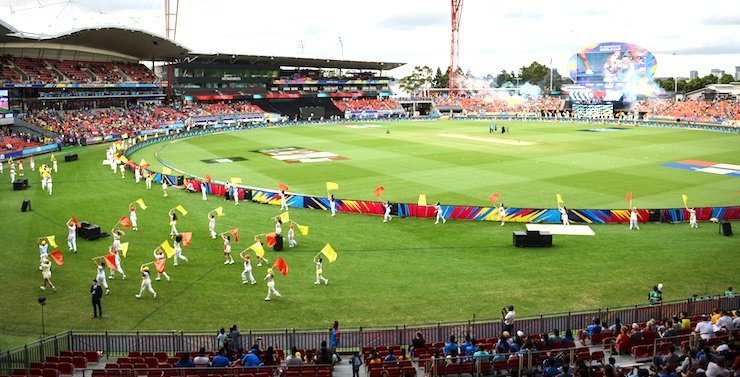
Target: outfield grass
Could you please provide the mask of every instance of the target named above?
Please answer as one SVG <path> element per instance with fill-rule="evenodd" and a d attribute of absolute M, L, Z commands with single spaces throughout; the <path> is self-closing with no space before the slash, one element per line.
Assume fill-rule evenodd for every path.
<path fill-rule="evenodd" d="M 627 192 L 634 192 L 634 205 L 643 208 L 666 208 L 682 206 L 681 195 L 687 193 L 693 206 L 714 206 L 738 203 L 738 178 L 663 167 L 659 164 L 689 159 L 739 164 L 740 138 L 736 135 L 661 128 L 631 127 L 611 132 L 584 132 L 580 130 L 605 126 L 543 123 L 501 123 L 514 131 L 506 135 L 488 133 L 489 122 L 438 121 L 382 123 L 383 128 L 356 129 L 333 125 L 264 129 L 213 135 L 159 145 L 134 154 L 135 159 L 143 158 L 157 167 L 155 152 L 163 160 L 191 174 L 202 177 L 207 174 L 225 181 L 234 176 L 241 177 L 247 185 L 276 189 L 278 182 L 284 182 L 295 192 L 325 195 L 325 181 L 337 182 L 341 185 L 336 197 L 375 200 L 373 189 L 380 185 L 385 186 L 384 199 L 394 202 L 415 202 L 419 194 L 425 193 L 431 202 L 486 206 L 490 193 L 497 192 L 508 207 L 555 207 L 555 193 L 561 193 L 569 208 L 626 208 L 625 196 Z M 329 163 L 292 164 L 279 161 L 257 151 L 263 149 L 290 146 L 301 147 L 338 154 L 348 159 Z M 242 157 L 248 160 L 222 164 L 204 163 L 203 159 Z M 502 144 L 491 141 L 506 141 L 514 144 Z M 518 143 L 533 143 L 527 147 Z"/>
<path fill-rule="evenodd" d="M 200 195 L 171 190 L 169 198 L 162 198 L 160 189 L 145 191 L 143 182 L 136 186 L 129 172 L 124 180 L 102 165 L 105 145 L 78 150 L 80 161 L 60 164 L 52 198 L 41 192 L 38 176 L 28 172 L 32 186 L 28 191 L 12 191 L 6 171 L 0 191 L 0 241 L 4 246 L 0 251 L 0 301 L 0 330 L 28 333 L 40 332 L 38 251 L 35 243 L 38 236 L 55 233 L 65 255 L 65 266 L 55 267 L 53 278 L 60 291 L 46 293 L 46 333 L 71 329 L 214 329 L 237 322 L 243 328 L 323 327 L 338 319 L 346 326 L 428 322 L 497 316 L 500 306 L 516 304 L 519 315 L 643 303 L 647 290 L 659 281 L 665 284 L 665 300 L 684 298 L 693 293 L 720 293 L 729 285 L 738 285 L 740 239 L 718 235 L 716 224 L 703 223 L 693 231 L 685 224 L 642 224 L 642 230 L 629 232 L 626 225 L 595 225 L 596 237 L 556 236 L 551 249 L 517 249 L 512 246 L 511 231 L 523 229 L 524 224 L 457 221 L 436 225 L 429 219 L 398 218 L 384 225 L 380 217 L 339 213 L 334 219 L 325 211 L 291 209 L 291 219 L 311 227 L 309 237 L 298 237 L 299 247 L 279 253 L 291 267 L 287 278 L 277 277 L 277 287 L 284 297 L 264 303 L 265 285 L 243 286 L 240 279 L 241 264 L 222 265 L 221 242 L 207 238 L 207 212 L 223 204 L 227 215 L 217 220 L 218 232 L 239 226 L 244 241 L 234 245 L 235 252 L 247 247 L 249 235 L 271 231 L 279 207 L 244 202 L 237 207 L 216 197 L 202 203 Z M 217 157 L 247 156 L 251 173 L 242 165 L 233 165 L 241 174 L 230 174 L 227 164 L 210 164 L 207 171 L 215 177 L 242 176 L 247 184 L 286 182 L 294 191 L 323 193 L 323 181 L 332 180 L 341 183 L 340 197 L 370 198 L 375 185 L 385 184 L 388 199 L 413 201 L 418 193 L 416 183 L 422 184 L 431 201 L 442 196 L 455 203 L 483 204 L 477 193 L 498 191 L 511 196 L 512 205 L 548 205 L 558 189 L 572 208 L 578 206 L 570 200 L 608 207 L 622 205 L 624 192 L 634 190 L 638 206 L 649 197 L 660 203 L 675 205 L 673 198 L 687 191 L 695 205 L 732 204 L 736 197 L 724 193 L 699 198 L 696 187 L 718 191 L 737 188 L 737 179 L 657 167 L 655 162 L 631 162 L 624 152 L 652 149 L 647 145 L 659 137 L 676 141 L 665 160 L 694 159 L 737 163 L 737 136 L 698 132 L 684 136 L 681 130 L 633 129 L 596 137 L 623 138 L 600 153 L 567 152 L 563 138 L 574 138 L 564 126 L 547 125 L 541 143 L 549 138 L 564 151 L 555 158 L 481 141 L 486 153 L 470 152 L 471 144 L 447 145 L 454 139 L 429 137 L 426 155 L 416 128 L 439 134 L 441 124 L 391 124 L 391 135 L 382 130 L 352 130 L 333 127 L 258 130 L 169 144 L 162 150 L 163 158 L 182 168 L 196 160 Z M 79 254 L 66 253 L 64 224 L 71 214 L 109 229 L 126 211 L 128 204 L 141 196 L 150 208 L 139 212 L 140 232 L 128 231 L 129 254 L 122 264 L 129 279 L 110 281 L 112 294 L 102 299 L 107 318 L 101 321 L 91 319 L 89 283 L 96 273 L 90 257 L 104 254 L 112 240 L 79 241 Z M 645 177 L 638 188 L 604 186 L 616 198 L 590 198 L 595 189 L 572 188 L 575 184 L 554 174 L 541 180 L 550 184 L 514 184 L 522 181 L 500 166 L 527 166 L 526 162 L 514 162 L 517 156 L 549 165 L 585 165 L 608 151 L 632 177 Z M 154 282 L 159 298 L 134 299 L 139 287 L 138 265 L 152 260 L 151 251 L 168 236 L 167 210 L 181 203 L 190 213 L 178 222 L 179 231 L 194 231 L 193 245 L 183 251 L 191 261 L 178 267 L 168 266 L 172 282 Z M 316 165 L 275 163 L 247 151 L 267 146 L 296 145 L 348 155 L 349 160 Z M 338 261 L 324 268 L 329 286 L 315 286 L 311 258 L 329 241 L 339 253 Z M 492 170 L 509 183 L 473 183 L 464 178 Z M 362 161 L 347 145 L 355 145 L 376 167 L 343 169 L 337 165 Z M 513 135 L 535 139 L 536 129 L 515 125 Z M 439 161 L 423 172 L 414 171 L 409 160 L 422 161 Z M 223 152 L 218 154 L 200 147 L 223 137 Z M 22 214 L 19 210 L 23 199 L 32 199 L 33 212 Z M 461 159 L 486 161 L 467 169 Z M 379 147 L 368 132 L 380 138 L 392 136 Z M 338 132 L 344 141 L 321 141 Z M 675 193 L 667 196 L 654 186 L 668 187 Z M 258 281 L 264 276 L 265 266 L 254 270 Z M 416 143 L 402 150 L 399 139 Z M 593 134 L 578 131 L 577 136 L 595 138 Z M 509 162 L 496 164 L 493 155 Z M 135 155 L 136 159 L 151 153 L 147 150 Z M 190 144 L 182 154 L 174 149 Z M 267 251 L 271 262 L 279 254 Z M 682 154 L 677 149 L 702 151 Z M 48 158 L 36 158 L 40 166 Z M 571 179 L 583 172 L 570 172 Z M 585 198 L 573 193 L 588 192 Z"/>

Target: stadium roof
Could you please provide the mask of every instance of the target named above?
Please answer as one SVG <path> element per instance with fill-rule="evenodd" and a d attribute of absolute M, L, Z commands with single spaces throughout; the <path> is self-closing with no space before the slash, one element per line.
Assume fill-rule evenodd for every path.
<path fill-rule="evenodd" d="M 24 48 L 61 48 L 74 46 L 103 51 L 107 51 L 141 60 L 172 60 L 186 56 L 189 50 L 170 39 L 140 30 L 112 26 L 108 27 L 85 28 L 68 31 L 54 36 L 44 35 L 36 35 L 21 32 L 0 19 L 0 43 L 5 44 L 4 48 L 10 48 L 14 45 Z"/>
<path fill-rule="evenodd" d="M 316 68 L 364 69 L 371 70 L 391 70 L 404 65 L 406 63 L 343 60 L 291 57 L 248 55 L 235 55 L 222 53 L 212 54 L 202 54 L 192 53 L 187 56 L 193 61 L 204 60 L 210 62 L 244 63 L 254 65 L 272 65 L 293 67 Z"/>

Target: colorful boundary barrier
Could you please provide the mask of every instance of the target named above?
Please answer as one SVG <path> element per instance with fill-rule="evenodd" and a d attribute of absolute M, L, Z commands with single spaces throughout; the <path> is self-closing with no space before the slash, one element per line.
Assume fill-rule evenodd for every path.
<path fill-rule="evenodd" d="M 598 224 L 629 223 L 629 209 L 567 209 L 568 217 L 571 223 Z M 560 223 L 561 219 L 559 209 L 533 208 L 507 208 L 506 222 L 529 223 Z M 501 221 L 496 207 L 489 207 L 441 205 L 445 218 L 461 220 L 494 221 Z M 148 173 L 155 174 L 153 181 L 160 184 L 164 178 L 170 185 L 187 187 L 188 183 L 192 181 L 193 190 L 200 191 L 200 184 L 207 184 L 206 192 L 211 195 L 224 196 L 226 192 L 226 182 L 218 181 L 206 183 L 202 177 L 187 177 L 183 175 L 167 175 L 147 169 Z M 161 142 L 183 138 L 262 127 L 267 125 L 252 125 L 227 127 L 188 132 L 151 138 L 126 149 L 123 154 L 127 155 L 143 147 Z M 638 209 L 638 221 L 643 222 L 653 221 L 673 223 L 687 221 L 690 216 L 685 208 L 666 208 L 664 209 Z M 384 211 L 382 202 L 335 198 L 336 212 L 382 215 Z M 280 205 L 279 191 L 237 184 L 239 200 L 249 200 L 260 204 Z M 698 221 L 721 220 L 740 220 L 740 206 L 723 206 L 695 208 Z M 327 197 L 307 195 L 296 193 L 287 193 L 286 201 L 289 207 L 323 210 L 329 210 L 329 202 Z M 402 217 L 430 218 L 436 216 L 433 206 L 421 206 L 410 203 L 391 203 L 395 215 Z M 274 125 L 279 126 L 317 124 L 300 122 Z M 132 162 L 126 166 L 131 171 L 138 166 Z M 171 169 L 179 171 L 174 167 L 168 165 Z"/>

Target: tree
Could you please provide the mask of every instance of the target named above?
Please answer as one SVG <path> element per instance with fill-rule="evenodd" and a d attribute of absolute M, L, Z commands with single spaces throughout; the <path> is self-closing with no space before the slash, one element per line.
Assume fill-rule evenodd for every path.
<path fill-rule="evenodd" d="M 443 74 L 440 67 L 438 67 L 434 76 L 433 82 L 432 83 L 433 87 L 438 88 L 446 88 L 448 85 L 448 81 L 449 81 L 448 77 Z"/>
<path fill-rule="evenodd" d="M 416 66 L 411 74 L 400 79 L 399 81 L 399 85 L 402 90 L 408 93 L 412 94 L 417 92 L 424 87 L 429 86 L 432 82 L 432 71 L 430 67 L 426 66 Z"/>
<path fill-rule="evenodd" d="M 521 68 L 521 79 L 524 81 L 534 85 L 538 85 L 542 86 L 543 82 L 547 82 L 549 87 L 549 79 L 550 69 L 546 66 L 534 61 L 528 66 Z"/>
<path fill-rule="evenodd" d="M 503 86 L 505 82 L 511 82 L 512 80 L 512 75 L 508 73 L 504 70 L 502 70 L 496 77 L 496 85 L 499 87 Z"/>
<path fill-rule="evenodd" d="M 720 77 L 719 82 L 721 84 L 728 84 L 734 81 L 735 81 L 733 76 L 729 74 L 725 74 Z"/>

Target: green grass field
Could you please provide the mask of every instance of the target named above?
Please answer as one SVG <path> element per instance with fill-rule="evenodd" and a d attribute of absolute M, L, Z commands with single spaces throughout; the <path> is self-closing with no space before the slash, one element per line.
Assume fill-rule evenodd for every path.
<path fill-rule="evenodd" d="M 496 317 L 502 305 L 516 304 L 518 315 L 644 303 L 647 290 L 659 281 L 665 283 L 665 300 L 684 298 L 694 293 L 720 293 L 729 285 L 738 285 L 740 239 L 717 235 L 717 224 L 701 223 L 699 229 L 690 230 L 687 224 L 643 224 L 640 231 L 629 232 L 625 225 L 593 225 L 596 237 L 556 236 L 551 249 L 517 249 L 512 246 L 511 231 L 523 229 L 525 224 L 457 221 L 436 225 L 429 219 L 398 218 L 384 225 L 380 217 L 340 213 L 333 219 L 324 211 L 291 209 L 291 219 L 311 227 L 309 237 L 298 236 L 299 247 L 279 253 L 291 267 L 287 278 L 277 277 L 277 287 L 284 297 L 264 303 L 265 285 L 241 285 L 241 263 L 224 266 L 220 241 L 208 239 L 206 213 L 223 204 L 227 216 L 217 219 L 217 232 L 239 227 L 243 241 L 234 245 L 235 253 L 249 246 L 251 235 L 271 231 L 279 207 L 242 202 L 238 207 L 214 197 L 203 203 L 199 196 L 172 189 L 165 199 L 157 186 L 149 192 L 128 173 L 125 180 L 102 164 L 105 145 L 76 150 L 81 160 L 61 163 L 51 197 L 41 191 L 38 175 L 26 170 L 32 186 L 28 191 L 12 191 L 6 169 L 0 189 L 0 285 L 0 330 L 29 334 L 40 333 L 38 250 L 35 238 L 55 233 L 66 263 L 52 271 L 58 292 L 46 292 L 46 333 L 75 329 L 214 329 L 234 323 L 246 328 L 323 327 L 338 319 L 345 326 L 414 323 Z M 249 185 L 271 187 L 283 181 L 295 192 L 325 194 L 324 181 L 340 183 L 339 198 L 372 199 L 375 186 L 385 185 L 384 200 L 414 202 L 419 193 L 444 203 L 486 205 L 489 193 L 500 192 L 507 206 L 554 207 L 554 193 L 561 193 L 571 208 L 624 208 L 624 193 L 633 190 L 637 207 L 680 207 L 680 194 L 688 194 L 693 206 L 738 204 L 738 178 L 659 167 L 660 163 L 691 159 L 740 164 L 740 138 L 736 135 L 667 129 L 638 128 L 608 133 L 578 132 L 584 125 L 514 124 L 511 135 L 488 136 L 486 123 L 441 122 L 383 124 L 386 128 L 355 129 L 333 126 L 262 129 L 154 145 L 134 154 L 136 162 L 142 157 L 156 166 L 155 151 L 165 161 L 192 174 L 224 180 L 236 175 Z M 98 224 L 107 231 L 126 213 L 128 204 L 141 196 L 150 208 L 139 213 L 140 232 L 126 231 L 131 250 L 122 265 L 129 279 L 109 281 L 112 293 L 102 300 L 108 319 L 92 320 L 88 284 L 96 275 L 90 257 L 106 254 L 111 238 L 94 241 L 78 240 L 79 254 L 66 252 L 64 223 L 71 215 Z M 173 281 L 153 283 L 160 297 L 136 300 L 140 282 L 138 265 L 152 260 L 152 250 L 168 236 L 167 211 L 180 203 L 190 212 L 178 222 L 178 230 L 194 232 L 192 246 L 183 249 L 191 262 L 167 269 Z M 289 164 L 252 151 L 257 149 L 294 146 L 336 153 L 347 160 L 309 164 Z M 340 255 L 336 262 L 323 268 L 330 285 L 315 286 L 312 257 L 329 241 Z M 200 160 L 243 156 L 247 161 L 207 165 Z M 530 146 L 507 145 L 483 140 L 493 138 L 535 143 Z M 23 199 L 32 199 L 33 212 L 20 213 L 20 206 Z M 446 133 L 481 138 L 476 140 L 440 136 Z M 261 281 L 267 267 L 256 267 L 254 276 Z M 37 165 L 48 161 L 48 156 L 37 157 Z M 271 262 L 279 254 L 267 251 Z"/>

